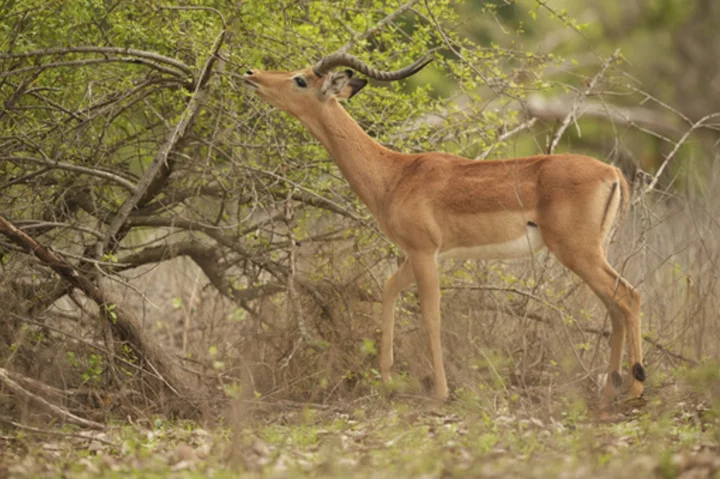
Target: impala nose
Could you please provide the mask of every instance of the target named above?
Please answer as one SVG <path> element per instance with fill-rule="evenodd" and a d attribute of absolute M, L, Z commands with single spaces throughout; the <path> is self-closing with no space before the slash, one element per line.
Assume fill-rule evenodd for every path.
<path fill-rule="evenodd" d="M 247 70 L 245 73 L 246 76 L 250 76 L 253 75 L 254 72 L 251 70 Z"/>

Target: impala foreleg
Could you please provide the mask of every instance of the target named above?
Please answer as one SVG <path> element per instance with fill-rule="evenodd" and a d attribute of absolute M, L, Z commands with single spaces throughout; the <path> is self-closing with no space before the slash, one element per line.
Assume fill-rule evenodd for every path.
<path fill-rule="evenodd" d="M 442 354 L 440 331 L 440 298 L 439 275 L 435 254 L 429 255 L 414 255 L 411 259 L 413 270 L 419 291 L 421 312 L 428 336 L 432 360 L 434 376 L 434 394 L 437 400 L 444 400 L 448 398 L 448 389 Z"/>

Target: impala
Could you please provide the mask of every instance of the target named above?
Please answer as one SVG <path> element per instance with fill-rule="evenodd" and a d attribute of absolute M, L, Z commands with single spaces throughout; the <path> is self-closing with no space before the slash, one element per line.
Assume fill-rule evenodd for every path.
<path fill-rule="evenodd" d="M 434 396 L 442 401 L 449 396 L 442 355 L 440 331 L 440 297 L 438 260 L 444 258 L 505 259 L 527 256 L 545 246 L 568 268 L 586 282 L 607 308 L 612 322 L 610 366 L 600 405 L 604 409 L 609 406 L 622 383 L 621 368 L 623 344 L 627 335 L 630 372 L 629 398 L 642 396 L 645 377 L 642 359 L 639 293 L 608 264 L 603 246 L 604 239 L 615 220 L 629 205 L 629 186 L 619 169 L 589 157 L 572 154 L 545 155 L 495 161 L 475 161 L 442 152 L 406 154 L 390 150 L 374 140 L 350 117 L 338 100 L 352 98 L 368 81 L 353 77 L 354 70 L 376 80 L 397 81 L 416 73 L 429 62 L 422 59 L 400 70 L 389 72 L 376 70 L 350 54 L 332 53 L 311 67 L 292 72 L 251 70 L 243 76 L 243 82 L 265 101 L 297 118 L 325 147 L 354 191 L 369 209 L 381 229 L 406 255 L 405 261 L 385 284 L 382 296 L 382 335 L 379 361 L 382 381 L 390 380 L 393 361 L 394 306 L 399 293 L 415 281 L 418 287 L 421 313 L 428 335 L 434 375 Z M 353 69 L 334 71 L 341 66 Z"/>

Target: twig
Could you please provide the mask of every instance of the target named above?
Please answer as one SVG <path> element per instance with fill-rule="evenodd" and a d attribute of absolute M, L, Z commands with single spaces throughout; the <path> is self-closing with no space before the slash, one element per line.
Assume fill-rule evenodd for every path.
<path fill-rule="evenodd" d="M 187 10 L 185 11 L 200 10 L 209 11 L 215 14 L 220 18 L 223 25 L 223 31 L 227 31 L 227 23 L 224 17 L 220 11 L 212 7 L 204 6 L 161 6 L 160 9 L 171 10 Z"/>
<path fill-rule="evenodd" d="M 68 332 L 60 328 L 24 317 L 12 312 L 7 313 L 17 320 L 43 328 L 47 329 L 67 337 L 96 350 L 108 356 L 112 356 L 116 360 L 131 368 L 141 372 L 145 372 L 154 376 L 155 376 L 155 373 L 151 371 L 145 371 L 139 366 L 127 360 L 103 347 L 93 343 L 85 339 Z M 156 376 L 157 379 L 162 380 L 162 377 Z"/>
<path fill-rule="evenodd" d="M 472 70 L 494 93 L 498 93 L 497 89 L 489 79 L 479 70 L 457 49 L 456 49 L 448 36 L 433 13 L 429 3 L 425 0 L 426 6 L 430 19 L 441 36 L 447 48 Z M 423 18 L 427 20 L 427 16 Z"/>
<path fill-rule="evenodd" d="M 336 51 L 345 53 L 357 43 L 371 36 L 376 32 L 395 20 L 402 14 L 414 6 L 420 0 L 410 0 L 382 19 L 362 33 L 354 37 L 343 46 Z"/>
<path fill-rule="evenodd" d="M 43 398 L 32 393 L 22 387 L 11 378 L 6 369 L 0 367 L 0 381 L 10 390 L 14 393 L 27 399 L 37 403 L 44 409 L 53 415 L 74 424 L 93 429 L 101 430 L 105 429 L 104 425 L 90 420 L 84 419 L 69 412 L 64 409 L 49 402 Z"/>
<path fill-rule="evenodd" d="M 610 65 L 615 62 L 620 55 L 620 49 L 616 49 L 614 53 L 603 62 L 599 71 L 591 80 L 586 89 L 575 97 L 572 107 L 563 120 L 560 126 L 554 135 L 549 145 L 547 153 L 552 154 L 559 142 L 563 134 L 572 121 L 575 119 L 578 108 L 582 102 L 591 92 Z"/>
<path fill-rule="evenodd" d="M 513 136 L 523 130 L 531 128 L 537 120 L 537 118 L 531 118 L 531 119 L 517 126 L 513 129 L 504 133 L 497 138 L 483 153 L 475 158 L 477 160 L 482 160 L 486 158 L 493 150 L 498 144 Z"/>
<path fill-rule="evenodd" d="M 504 292 L 522 295 L 549 307 L 557 312 L 562 317 L 569 315 L 536 295 L 514 288 L 498 287 L 470 286 L 468 287 L 444 287 L 443 290 L 452 289 L 490 291 Z M 485 305 L 484 308 L 491 311 L 503 312 L 505 313 L 509 312 L 516 316 L 522 317 L 526 317 L 535 321 L 547 324 L 552 324 L 551 320 L 537 313 L 528 310 L 510 306 L 502 307 L 495 307 L 491 305 Z M 668 355 L 693 365 L 697 364 L 697 361 L 670 350 L 655 339 L 647 335 L 643 335 L 642 339 L 659 350 Z M 610 337 L 611 331 L 603 329 L 578 325 L 578 329 L 582 331 L 606 337 Z"/>

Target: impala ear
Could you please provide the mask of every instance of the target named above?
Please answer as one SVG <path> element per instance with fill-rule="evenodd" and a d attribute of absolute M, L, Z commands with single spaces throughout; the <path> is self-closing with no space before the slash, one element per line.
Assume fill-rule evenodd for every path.
<path fill-rule="evenodd" d="M 368 82 L 366 79 L 352 78 L 348 83 L 346 87 L 338 95 L 339 98 L 350 99 L 363 88 L 365 87 Z"/>
<path fill-rule="evenodd" d="M 362 89 L 367 83 L 368 80 L 353 78 L 353 70 L 344 70 L 344 71 L 329 73 L 323 86 L 323 93 L 326 97 L 335 96 L 340 99 L 349 99 Z"/>

